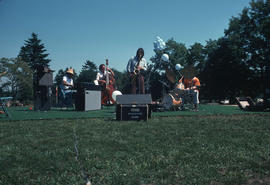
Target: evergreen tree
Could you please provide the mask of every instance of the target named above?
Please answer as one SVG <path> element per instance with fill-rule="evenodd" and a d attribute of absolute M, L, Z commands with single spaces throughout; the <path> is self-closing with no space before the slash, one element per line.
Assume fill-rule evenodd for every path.
<path fill-rule="evenodd" d="M 94 63 L 89 60 L 88 59 L 82 67 L 82 70 L 79 75 L 77 81 L 77 83 L 82 82 L 93 82 L 96 78 L 97 71 L 97 67 L 95 63 Z"/>
<path fill-rule="evenodd" d="M 25 41 L 25 42 L 24 46 L 22 46 L 18 56 L 20 59 L 20 60 L 25 62 L 30 66 L 32 70 L 36 70 L 39 67 L 43 67 L 47 66 L 48 67 L 51 60 L 47 58 L 49 54 L 45 54 L 46 50 L 44 46 L 44 44 L 42 44 L 40 39 L 38 39 L 38 35 L 34 33 L 32 33 L 32 37 Z"/>

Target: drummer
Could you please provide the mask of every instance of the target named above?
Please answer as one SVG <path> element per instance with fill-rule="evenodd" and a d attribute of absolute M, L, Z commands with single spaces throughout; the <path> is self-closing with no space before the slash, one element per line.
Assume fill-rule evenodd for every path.
<path fill-rule="evenodd" d="M 194 76 L 191 80 L 189 79 L 184 78 L 184 76 L 182 76 L 180 80 L 179 80 L 177 84 L 175 93 L 179 94 L 183 101 L 182 103 L 185 103 L 185 97 L 183 97 L 187 94 L 184 92 L 187 92 L 191 94 L 192 98 L 192 103 L 194 104 L 194 108 L 197 112 L 198 108 L 199 100 L 199 94 L 200 82 L 198 78 Z"/>

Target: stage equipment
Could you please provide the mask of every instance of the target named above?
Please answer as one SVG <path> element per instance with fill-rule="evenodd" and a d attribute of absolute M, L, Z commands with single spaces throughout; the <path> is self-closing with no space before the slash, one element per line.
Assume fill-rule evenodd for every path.
<path fill-rule="evenodd" d="M 37 67 L 35 72 L 34 73 L 33 78 L 34 98 L 34 110 L 36 111 L 40 110 L 43 111 L 50 110 L 51 106 L 51 96 L 52 94 L 51 87 L 53 84 L 53 73 L 54 71 L 45 66 L 40 66 L 38 67 Z"/>
<path fill-rule="evenodd" d="M 150 94 L 129 94 L 127 95 L 121 95 L 116 97 L 116 119 L 119 120 L 143 120 L 147 121 L 151 116 L 151 110 L 150 106 L 152 102 L 152 99 Z"/>
<path fill-rule="evenodd" d="M 101 87 L 96 85 L 93 83 L 82 82 L 77 85 L 77 91 L 75 101 L 75 110 L 78 111 L 82 111 L 97 110 L 101 109 Z"/>
<path fill-rule="evenodd" d="M 162 100 L 163 107 L 167 110 L 171 110 L 175 108 L 180 106 L 182 102 L 182 98 L 179 97 L 178 94 L 172 93 L 168 93 L 170 94 L 166 94 L 163 98 L 163 102 Z"/>
<path fill-rule="evenodd" d="M 253 106 L 255 105 L 255 101 L 254 103 L 253 100 L 249 97 L 236 97 L 236 102 L 240 109 L 244 110 L 248 109 L 249 106 Z"/>

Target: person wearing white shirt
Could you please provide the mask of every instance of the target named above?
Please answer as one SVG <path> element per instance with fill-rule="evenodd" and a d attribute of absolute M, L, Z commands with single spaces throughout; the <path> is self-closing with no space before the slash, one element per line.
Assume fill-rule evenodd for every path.
<path fill-rule="evenodd" d="M 74 86 L 73 78 L 74 72 L 75 71 L 71 68 L 70 68 L 66 71 L 66 75 L 64 76 L 63 77 L 62 83 L 61 87 L 63 91 L 63 93 L 65 97 L 66 104 L 72 104 L 72 90 L 71 90 Z"/>
<path fill-rule="evenodd" d="M 145 72 L 147 67 L 147 63 L 145 59 L 144 57 L 143 59 L 144 53 L 144 52 L 143 48 L 139 48 L 137 51 L 136 56 L 132 57 L 131 58 L 128 62 L 126 69 L 129 75 L 129 76 L 131 83 L 131 94 L 136 94 L 137 87 L 138 89 L 139 94 L 145 94 L 144 81 L 143 71 L 144 72 Z"/>

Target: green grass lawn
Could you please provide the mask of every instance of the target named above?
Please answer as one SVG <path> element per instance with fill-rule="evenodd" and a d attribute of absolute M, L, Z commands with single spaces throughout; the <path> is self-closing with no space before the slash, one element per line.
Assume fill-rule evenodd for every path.
<path fill-rule="evenodd" d="M 76 111 L 72 108 L 67 109 L 67 110 L 59 108 L 52 107 L 50 111 L 38 111 L 30 110 L 29 107 L 13 107 L 7 108 L 11 116 L 10 118 L 4 115 L 0 115 L 0 121 L 13 120 L 26 120 L 59 119 L 66 119 L 71 118 L 69 119 L 88 118 L 108 118 L 115 119 L 116 115 L 115 114 L 115 106 L 104 107 L 104 108 L 100 110 L 85 111 Z M 258 112 L 249 112 L 240 110 L 238 106 L 230 106 L 214 105 L 200 104 L 198 112 L 188 111 L 175 111 L 157 112 L 153 112 L 152 116 L 155 117 L 181 116 L 206 115 L 224 115 L 247 114 L 253 114 Z M 270 112 L 260 112 L 262 114 L 269 114 Z"/>
<path fill-rule="evenodd" d="M 82 169 L 86 172 L 94 185 L 103 185 L 166 184 L 265 184 L 270 184 L 270 117 L 269 113 L 244 114 L 240 112 L 236 114 L 230 114 L 226 107 L 221 113 L 218 107 L 215 111 L 210 108 L 202 106 L 200 112 L 181 112 L 177 115 L 165 115 L 164 113 L 157 113 L 147 122 L 126 121 L 122 122 L 115 121 L 112 117 L 75 119 L 24 120 L 20 121 L 0 121 L 0 183 L 5 185 L 12 184 L 85 184 Z M 75 148 L 76 140 L 74 136 L 77 138 L 78 160 L 76 160 L 76 152 Z M 177 112 L 168 112 L 174 114 Z"/>

